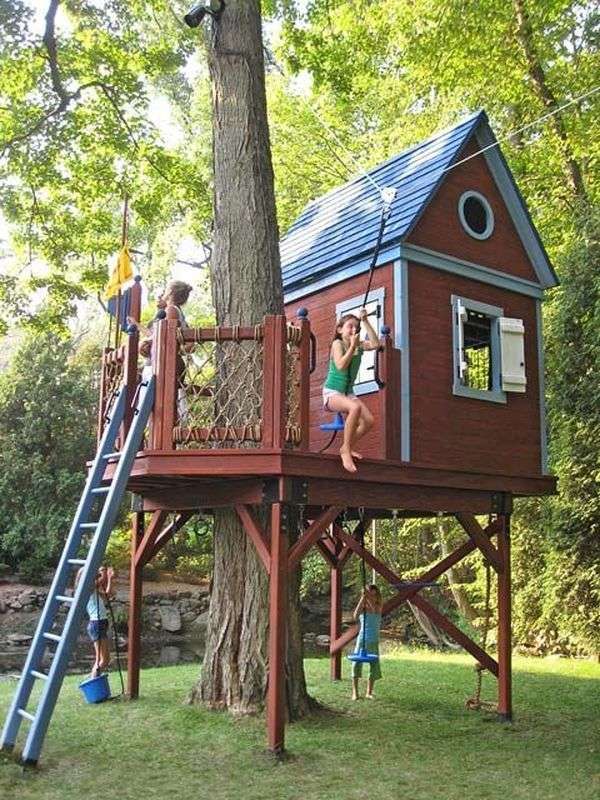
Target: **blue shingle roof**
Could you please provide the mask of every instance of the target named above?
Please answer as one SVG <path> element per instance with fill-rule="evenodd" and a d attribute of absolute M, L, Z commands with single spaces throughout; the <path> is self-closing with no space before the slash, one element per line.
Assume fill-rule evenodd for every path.
<path fill-rule="evenodd" d="M 283 283 L 286 292 L 308 283 L 372 251 L 377 235 L 381 210 L 381 200 L 378 190 L 364 174 L 309 204 L 281 240 L 281 256 Z M 444 171 L 458 156 L 476 128 L 488 119 L 484 112 L 480 111 L 471 115 L 453 127 L 407 150 L 370 170 L 369 174 L 379 187 L 393 186 L 397 193 L 382 241 L 382 249 L 402 240 L 412 229 L 442 180 Z"/>

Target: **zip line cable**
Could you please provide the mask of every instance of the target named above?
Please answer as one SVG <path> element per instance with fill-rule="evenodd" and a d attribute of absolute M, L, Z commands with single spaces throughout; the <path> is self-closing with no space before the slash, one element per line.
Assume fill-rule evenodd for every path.
<path fill-rule="evenodd" d="M 565 109 L 595 94 L 600 92 L 600 84 L 590 90 L 564 103 L 551 111 L 544 114 L 532 121 L 496 139 L 496 141 L 482 148 L 478 151 L 452 164 L 442 171 L 442 175 L 489 150 L 500 145 L 500 143 L 551 118 Z M 333 139 L 337 145 L 343 149 L 364 177 L 374 186 L 381 196 L 385 189 L 379 185 L 360 163 L 349 149 L 343 143 L 332 128 L 326 123 L 314 107 L 301 95 L 296 95 L 306 106 L 324 129 Z M 284 79 L 289 80 L 281 65 L 277 62 L 272 54 L 268 53 L 269 62 L 280 74 Z M 349 176 L 351 171 L 342 157 L 336 152 L 337 159 L 347 168 Z"/>

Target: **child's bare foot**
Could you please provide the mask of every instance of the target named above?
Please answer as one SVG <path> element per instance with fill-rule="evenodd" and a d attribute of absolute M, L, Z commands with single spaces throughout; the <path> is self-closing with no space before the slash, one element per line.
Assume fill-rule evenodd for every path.
<path fill-rule="evenodd" d="M 374 699 L 374 695 L 372 694 L 367 694 L 369 693 L 365 694 L 365 698 L 368 699 Z"/>
<path fill-rule="evenodd" d="M 354 694 L 353 693 L 352 698 L 353 701 L 357 701 L 359 699 L 358 696 L 359 695 Z"/>
<path fill-rule="evenodd" d="M 357 470 L 352 458 L 352 454 L 350 450 L 344 447 L 340 448 L 340 454 L 342 462 L 344 467 L 348 472 L 355 473 Z"/>
<path fill-rule="evenodd" d="M 351 456 L 355 459 L 361 460 L 363 458 L 362 454 L 356 451 L 352 450 L 351 452 Z"/>

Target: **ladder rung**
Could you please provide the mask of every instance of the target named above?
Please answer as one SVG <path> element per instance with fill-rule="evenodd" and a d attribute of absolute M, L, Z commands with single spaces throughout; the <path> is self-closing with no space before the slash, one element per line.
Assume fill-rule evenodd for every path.
<path fill-rule="evenodd" d="M 110 491 L 110 487 L 99 487 L 91 490 L 93 495 L 94 494 L 105 494 L 109 492 Z"/>
<path fill-rule="evenodd" d="M 85 559 L 71 558 L 72 559 L 68 559 L 68 563 L 75 566 L 81 566 L 85 565 L 86 561 Z"/>
<path fill-rule="evenodd" d="M 62 603 L 73 603 L 75 597 L 62 595 L 57 595 L 56 594 L 55 599 Z"/>
<path fill-rule="evenodd" d="M 62 641 L 61 640 L 61 636 L 54 634 L 46 632 L 42 635 L 47 639 L 51 641 L 58 642 Z"/>
<path fill-rule="evenodd" d="M 18 708 L 17 713 L 24 718 L 28 719 L 29 721 L 33 722 L 35 718 L 34 715 L 31 714 L 23 709 L 19 709 Z"/>
<path fill-rule="evenodd" d="M 30 670 L 30 674 L 36 678 L 43 680 L 48 680 L 49 676 L 45 673 L 34 670 Z"/>
<path fill-rule="evenodd" d="M 97 523 L 80 523 L 79 528 L 84 529 L 93 529 L 97 527 L 99 523 L 95 522 Z"/>
<path fill-rule="evenodd" d="M 103 459 L 107 460 L 111 458 L 120 458 L 122 454 L 121 452 L 112 452 L 114 453 L 104 454 Z"/>

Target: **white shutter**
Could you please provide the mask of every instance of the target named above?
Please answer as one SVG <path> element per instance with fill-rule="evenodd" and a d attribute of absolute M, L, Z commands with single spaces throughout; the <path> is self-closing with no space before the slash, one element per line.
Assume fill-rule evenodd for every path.
<path fill-rule="evenodd" d="M 522 393 L 526 391 L 526 383 L 524 345 L 524 328 L 523 321 L 519 319 L 499 317 L 501 352 L 501 364 L 502 390 L 509 392 L 518 392 Z"/>

